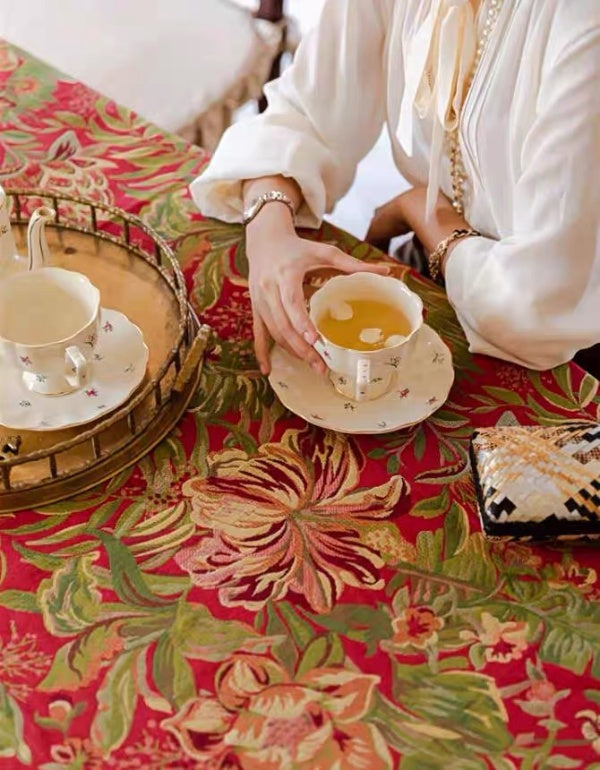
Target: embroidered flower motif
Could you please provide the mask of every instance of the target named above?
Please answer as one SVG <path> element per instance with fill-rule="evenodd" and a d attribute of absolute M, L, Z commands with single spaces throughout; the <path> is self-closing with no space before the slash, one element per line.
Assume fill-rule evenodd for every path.
<path fill-rule="evenodd" d="M 407 398 L 410 393 L 410 390 L 407 388 L 401 389 L 403 390 L 398 391 L 398 393 L 401 399 Z"/>
<path fill-rule="evenodd" d="M 20 356 L 20 361 L 26 366 L 31 366 L 32 364 L 32 362 L 29 356 Z"/>
<path fill-rule="evenodd" d="M 487 612 L 483 612 L 481 616 L 481 627 L 478 633 L 468 630 L 460 631 L 460 638 L 468 642 L 475 642 L 482 646 L 485 659 L 489 662 L 507 663 L 512 660 L 520 660 L 528 645 L 527 640 L 527 623 L 519 621 L 502 622 Z"/>
<path fill-rule="evenodd" d="M 91 388 L 86 390 L 85 391 L 85 395 L 88 397 L 98 397 L 98 392 L 95 388 Z"/>
<path fill-rule="evenodd" d="M 77 113 L 79 116 L 86 117 L 97 113 L 97 103 L 100 98 L 96 92 L 81 83 L 74 81 L 61 80 L 57 81 L 53 95 L 61 110 Z"/>
<path fill-rule="evenodd" d="M 40 678 L 51 663 L 51 657 L 37 648 L 37 637 L 31 633 L 20 634 L 14 621 L 10 621 L 10 632 L 8 637 L 0 637 L 0 680 L 10 694 L 18 700 L 24 700 L 32 690 L 31 680 Z"/>
<path fill-rule="evenodd" d="M 30 95 L 39 90 L 40 85 L 39 81 L 32 77 L 21 77 L 11 84 L 12 90 L 17 96 Z"/>
<path fill-rule="evenodd" d="M 525 696 L 528 701 L 533 702 L 549 703 L 553 701 L 553 698 L 556 693 L 556 689 L 553 684 L 546 679 L 532 682 L 531 686 L 526 692 Z"/>
<path fill-rule="evenodd" d="M 577 587 L 581 593 L 588 594 L 594 591 L 597 580 L 597 573 L 595 569 L 580 566 L 576 561 L 566 565 L 562 564 L 553 564 L 554 576 L 548 579 L 548 584 L 554 589 L 558 590 Z"/>
<path fill-rule="evenodd" d="M 379 677 L 338 668 L 317 668 L 291 681 L 279 663 L 260 656 L 236 655 L 219 669 L 216 676 L 216 697 L 200 696 L 187 702 L 176 715 L 162 722 L 162 726 L 176 737 L 188 755 L 197 761 L 198 767 L 237 768 L 248 770 L 274 770 L 278 768 L 310 768 L 314 770 L 389 770 L 393 762 L 382 735 L 376 727 L 363 719 L 372 706 L 374 689 Z"/>
<path fill-rule="evenodd" d="M 108 321 L 106 321 L 103 326 L 102 328 L 105 333 L 110 333 L 112 332 L 114 328 L 112 324 Z"/>
<path fill-rule="evenodd" d="M 585 720 L 581 728 L 582 735 L 586 740 L 590 742 L 592 747 L 596 753 L 600 754 L 600 714 L 591 710 L 583 710 L 576 713 L 576 718 Z"/>
<path fill-rule="evenodd" d="M 438 638 L 437 631 L 443 627 L 444 623 L 443 619 L 436 616 L 432 610 L 426 607 L 407 607 L 399 617 L 392 619 L 393 638 L 386 645 L 391 648 L 398 647 L 402 648 L 409 647 L 423 649 L 436 643 Z"/>
<path fill-rule="evenodd" d="M 8 43 L 2 42 L 0 45 L 0 72 L 13 72 L 19 65 L 19 58 L 16 52 L 16 50 L 9 47 Z"/>
<path fill-rule="evenodd" d="M 198 526 L 212 531 L 198 546 L 184 550 L 175 557 L 178 563 L 199 587 L 218 588 L 223 605 L 260 609 L 268 599 L 281 599 L 291 592 L 304 600 L 316 612 L 329 612 L 345 586 L 376 589 L 383 585 L 379 572 L 384 562 L 377 550 L 365 543 L 364 535 L 376 528 L 379 520 L 389 517 L 409 487 L 401 476 L 394 476 L 384 484 L 368 489 L 358 488 L 362 459 L 355 444 L 345 436 L 331 432 L 290 430 L 285 433 L 281 442 L 263 445 L 254 456 L 237 449 L 225 450 L 212 456 L 209 478 L 193 478 L 184 485 L 183 492 L 191 498 L 192 517 Z"/>
<path fill-rule="evenodd" d="M 526 713 L 539 718 L 553 717 L 556 703 L 561 699 L 570 695 L 571 691 L 568 689 L 557 691 L 553 683 L 544 677 L 539 679 L 534 679 L 525 693 L 524 699 L 515 700 L 515 703 Z"/>
<path fill-rule="evenodd" d="M 103 764 L 103 753 L 99 748 L 94 746 L 91 740 L 72 737 L 65 739 L 64 744 L 58 744 L 50 746 L 50 756 L 55 764 L 44 766 L 53 768 L 65 766 L 65 770 L 73 770 L 76 768 L 85 768 L 85 770 L 102 770 Z"/>
<path fill-rule="evenodd" d="M 527 545 L 513 542 L 492 542 L 490 545 L 490 551 L 494 554 L 498 554 L 504 565 L 508 567 L 527 568 L 534 570 L 541 568 L 543 562 L 541 557 L 535 551 L 535 549 Z"/>

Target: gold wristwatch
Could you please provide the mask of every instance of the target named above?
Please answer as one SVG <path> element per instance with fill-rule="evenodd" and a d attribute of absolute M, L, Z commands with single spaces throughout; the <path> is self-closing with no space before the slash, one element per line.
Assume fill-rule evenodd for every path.
<path fill-rule="evenodd" d="M 440 242 L 433 252 L 427 257 L 430 276 L 436 282 L 443 283 L 443 277 L 441 269 L 449 247 L 453 243 L 466 237 L 481 236 L 479 231 L 472 229 L 456 229 L 446 238 Z"/>
<path fill-rule="evenodd" d="M 292 201 L 284 192 L 277 190 L 273 190 L 260 195 L 254 199 L 244 212 L 242 222 L 245 225 L 252 221 L 266 204 L 272 202 L 281 202 L 288 206 L 294 220 L 295 220 L 295 209 Z"/>

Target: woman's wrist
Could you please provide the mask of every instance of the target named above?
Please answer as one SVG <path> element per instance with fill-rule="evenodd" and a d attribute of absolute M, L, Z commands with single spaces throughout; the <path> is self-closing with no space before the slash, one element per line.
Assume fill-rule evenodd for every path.
<path fill-rule="evenodd" d="M 295 225 L 292 213 L 287 205 L 282 202 L 274 201 L 264 205 L 256 215 L 245 227 L 246 237 L 253 237 L 257 234 L 260 235 L 266 232 L 270 234 L 281 233 L 291 233 L 295 232 Z"/>
<path fill-rule="evenodd" d="M 247 244 L 262 244 L 275 238 L 288 237 L 295 234 L 295 225 L 292 209 L 297 210 L 300 204 L 301 196 L 300 189 L 294 180 L 278 176 L 248 180 L 244 183 L 243 190 L 244 204 L 246 208 L 260 196 L 275 190 L 282 192 L 291 203 L 276 200 L 272 200 L 265 204 L 245 227 Z"/>

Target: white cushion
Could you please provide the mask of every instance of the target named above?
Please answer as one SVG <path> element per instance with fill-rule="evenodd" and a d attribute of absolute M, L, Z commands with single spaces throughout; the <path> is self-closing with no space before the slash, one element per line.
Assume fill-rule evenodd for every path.
<path fill-rule="evenodd" d="M 226 0 L 61 0 L 52 3 L 47 0 L 0 0 L 0 35 L 68 74 L 92 87 L 166 129 L 176 131 L 194 121 L 212 105 L 226 96 L 242 78 L 250 77 L 258 59 L 264 59 L 265 47 L 273 49 L 274 39 L 266 40 L 247 11 Z"/>

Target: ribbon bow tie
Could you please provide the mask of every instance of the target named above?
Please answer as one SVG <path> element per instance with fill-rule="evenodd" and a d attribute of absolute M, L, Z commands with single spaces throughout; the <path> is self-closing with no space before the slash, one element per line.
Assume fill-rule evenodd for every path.
<path fill-rule="evenodd" d="M 472 0 L 433 0 L 429 11 L 404 50 L 405 88 L 401 104 L 397 137 L 406 154 L 412 157 L 414 121 L 415 114 L 422 119 L 431 115 L 433 125 L 427 197 L 427 215 L 431 213 L 435 205 L 439 189 L 440 168 L 443 152 L 444 134 L 456 129 L 476 54 L 477 32 Z"/>

